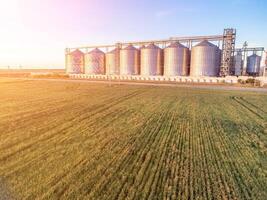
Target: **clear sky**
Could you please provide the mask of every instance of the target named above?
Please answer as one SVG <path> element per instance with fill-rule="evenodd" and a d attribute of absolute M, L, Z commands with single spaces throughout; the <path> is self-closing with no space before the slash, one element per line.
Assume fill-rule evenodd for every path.
<path fill-rule="evenodd" d="M 64 47 L 94 44 L 112 44 L 119 41 L 124 41 L 154 39 L 163 39 L 175 36 L 204 35 L 222 34 L 223 29 L 227 27 L 232 27 L 237 29 L 237 46 L 241 46 L 244 41 L 248 41 L 250 46 L 263 46 L 267 49 L 267 0 L 261 0 L 153 0 L 38 0 L 0 0 L 0 66 L 12 65 L 10 66 L 18 65 L 43 68 L 48 67 L 64 67 Z"/>

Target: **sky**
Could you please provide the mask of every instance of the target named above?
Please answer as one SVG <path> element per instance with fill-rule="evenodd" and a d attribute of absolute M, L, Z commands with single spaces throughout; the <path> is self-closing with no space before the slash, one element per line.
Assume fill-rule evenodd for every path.
<path fill-rule="evenodd" d="M 113 44 L 116 42 L 158 39 L 165 39 L 176 36 L 211 35 L 222 34 L 224 28 L 232 27 L 237 29 L 237 47 L 241 47 L 244 41 L 248 41 L 249 46 L 262 46 L 267 48 L 267 0 L 261 0 L 153 0 L 37 0 L 0 0 L 0 67 L 9 66 L 37 67 L 42 68 L 64 68 L 64 48 L 71 47 L 98 44 Z"/>

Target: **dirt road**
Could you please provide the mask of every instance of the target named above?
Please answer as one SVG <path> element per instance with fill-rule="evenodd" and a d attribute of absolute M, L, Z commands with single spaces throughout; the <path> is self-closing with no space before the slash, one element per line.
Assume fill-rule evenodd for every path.
<path fill-rule="evenodd" d="M 258 92 L 267 93 L 267 88 L 249 87 L 241 87 L 230 85 L 229 86 L 225 85 L 208 85 L 194 84 L 190 83 L 188 84 L 176 83 L 172 83 L 152 82 L 140 82 L 120 81 L 114 81 L 96 80 L 92 80 L 72 79 L 59 79 L 39 78 L 13 78 L 7 77 L 9 78 L 4 77 L 6 78 L 0 78 L 0 80 L 21 80 L 42 81 L 63 82 L 73 82 L 88 83 L 92 83 L 116 85 L 128 85 L 147 86 L 168 87 L 173 87 L 194 88 L 199 89 L 220 90 L 225 90 L 230 91 L 228 90 L 239 91 L 245 91 Z"/>

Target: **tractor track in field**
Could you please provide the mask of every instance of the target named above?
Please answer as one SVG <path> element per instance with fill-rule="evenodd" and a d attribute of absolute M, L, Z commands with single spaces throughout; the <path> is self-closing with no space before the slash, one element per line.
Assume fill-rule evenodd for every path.
<path fill-rule="evenodd" d="M 240 105 L 251 112 L 252 113 L 260 118 L 260 119 L 265 120 L 266 120 L 266 116 L 265 118 L 262 114 L 259 114 L 259 112 L 264 112 L 265 115 L 266 113 L 260 109 L 256 108 L 258 109 L 256 111 L 251 108 L 251 104 L 249 103 L 246 102 L 248 101 L 244 101 L 243 98 L 235 97 L 230 97 L 234 100 Z"/>
<path fill-rule="evenodd" d="M 267 114 L 267 112 L 263 110 L 261 110 L 263 109 L 258 106 L 252 103 L 243 97 L 239 97 L 240 99 L 241 100 L 245 102 L 253 107 L 261 112 L 265 114 Z"/>

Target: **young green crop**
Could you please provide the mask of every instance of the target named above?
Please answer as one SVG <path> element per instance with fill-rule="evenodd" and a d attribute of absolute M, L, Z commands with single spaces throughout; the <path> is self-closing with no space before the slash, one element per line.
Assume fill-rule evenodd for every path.
<path fill-rule="evenodd" d="M 160 199 L 264 199 L 267 195 L 267 137 L 266 132 L 267 110 L 267 95 L 263 93 L 181 88 L 142 86 L 113 86 L 73 82 L 4 80 L 0 80 L 0 179 L 13 198 L 24 199 Z"/>

